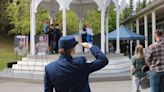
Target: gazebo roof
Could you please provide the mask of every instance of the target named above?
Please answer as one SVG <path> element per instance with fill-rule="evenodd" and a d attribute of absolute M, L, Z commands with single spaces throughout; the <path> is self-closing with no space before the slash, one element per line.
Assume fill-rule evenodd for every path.
<path fill-rule="evenodd" d="M 90 6 L 90 8 L 97 8 L 97 4 L 96 4 L 95 0 L 73 0 L 70 5 L 70 7 L 77 6 Z M 55 1 L 57 0 L 37 0 L 40 1 L 41 6 L 43 7 L 47 7 L 48 4 L 49 6 L 52 5 L 55 7 L 59 7 L 59 4 Z M 111 1 L 113 0 L 108 0 Z"/>
<path fill-rule="evenodd" d="M 98 5 L 96 4 L 95 0 L 74 0 L 70 3 L 70 7 L 69 8 L 74 11 L 77 15 L 79 17 L 83 17 L 85 13 L 88 9 L 98 9 Z M 53 13 L 55 13 L 60 10 L 60 7 L 58 3 L 57 4 L 57 0 L 36 0 L 37 5 L 35 7 L 35 11 L 37 11 L 37 8 L 40 7 L 45 8 L 48 12 Z M 110 3 L 104 3 L 107 4 L 114 4 L 113 1 L 114 0 L 108 0 L 106 1 Z"/>

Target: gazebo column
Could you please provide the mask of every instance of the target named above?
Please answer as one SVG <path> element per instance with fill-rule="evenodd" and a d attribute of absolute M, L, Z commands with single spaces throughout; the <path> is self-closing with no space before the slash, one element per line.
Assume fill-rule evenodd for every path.
<path fill-rule="evenodd" d="M 54 18 L 50 17 L 50 24 L 53 24 L 53 19 Z"/>
<path fill-rule="evenodd" d="M 37 10 L 38 5 L 43 1 L 41 0 L 31 0 L 30 11 L 30 51 L 31 55 L 35 55 L 35 41 L 36 27 L 36 17 L 35 12 L 36 14 Z"/>
<path fill-rule="evenodd" d="M 136 19 L 136 33 L 139 34 L 139 19 Z M 140 43 L 139 39 L 138 41 L 137 39 L 137 45 L 141 44 Z"/>
<path fill-rule="evenodd" d="M 68 9 L 69 11 L 69 6 L 72 1 L 73 0 L 56 0 L 58 3 L 60 7 L 60 10 L 62 10 L 62 20 L 63 28 L 62 26 L 63 30 L 63 36 L 66 36 L 66 25 L 67 27 L 66 22 L 67 24 L 66 19 L 66 13 Z"/>
<path fill-rule="evenodd" d="M 148 24 L 147 15 L 144 15 L 144 31 L 146 39 L 145 42 L 145 49 L 149 48 L 148 47 Z"/>
<path fill-rule="evenodd" d="M 108 40 L 109 37 L 108 35 L 109 31 L 109 27 L 108 29 L 109 25 L 108 27 L 109 21 L 109 10 L 107 10 L 106 15 L 106 51 L 108 54 L 109 50 L 109 38 Z"/>
<path fill-rule="evenodd" d="M 116 9 L 116 32 L 117 30 L 116 34 L 117 38 L 116 39 L 116 53 L 120 53 L 120 34 L 119 30 L 120 22 L 119 24 L 120 19 L 119 21 L 120 17 L 120 13 L 119 0 L 112 0 L 115 5 Z"/>
<path fill-rule="evenodd" d="M 116 47 L 116 53 L 120 53 L 120 35 L 119 28 L 120 24 L 119 23 L 120 19 L 119 21 L 120 17 L 120 13 L 118 5 L 116 8 L 116 13 L 117 11 L 116 16 L 116 25 L 117 35 L 116 44 L 117 42 Z"/>
<path fill-rule="evenodd" d="M 133 40 L 130 40 L 130 48 L 129 46 L 130 50 L 130 54 L 129 52 L 131 58 L 133 55 L 132 56 L 133 47 L 132 49 Z M 133 31 L 134 31 L 133 28 L 133 22 L 131 22 L 130 25 L 130 30 Z"/>
<path fill-rule="evenodd" d="M 134 31 L 133 28 L 133 22 L 131 22 L 130 25 L 130 30 L 133 31 Z"/>
<path fill-rule="evenodd" d="M 105 22 L 105 9 L 101 11 L 101 49 L 104 54 L 105 52 L 105 24 L 104 26 Z"/>
<path fill-rule="evenodd" d="M 82 17 L 78 17 L 79 25 L 79 35 L 75 35 L 77 41 L 80 43 L 82 42 L 81 31 L 82 31 L 83 19 Z M 82 53 L 83 52 L 83 48 L 79 43 L 76 47 L 76 52 L 78 53 Z"/>
<path fill-rule="evenodd" d="M 79 7 L 76 11 L 77 17 L 78 15 L 79 25 L 79 35 L 81 35 L 80 32 L 82 31 L 83 27 L 83 23 L 84 13 L 82 3 L 82 1 L 80 1 L 80 5 L 81 4 Z"/>
<path fill-rule="evenodd" d="M 155 39 L 154 37 L 156 29 L 156 13 L 154 9 L 152 12 L 152 43 L 156 43 L 155 42 L 154 38 Z"/>
<path fill-rule="evenodd" d="M 109 0 L 95 0 L 96 4 L 98 5 L 99 9 L 101 12 L 101 50 L 104 54 L 105 52 L 105 15 L 107 7 L 109 6 L 111 1 Z"/>
<path fill-rule="evenodd" d="M 81 32 L 83 28 L 83 18 L 81 17 L 79 17 L 79 35 L 81 35 Z"/>
<path fill-rule="evenodd" d="M 50 16 L 50 24 L 53 24 L 55 13 L 55 11 L 58 11 L 54 9 L 52 4 L 51 3 L 51 8 L 49 12 Z"/>
<path fill-rule="evenodd" d="M 50 13 L 49 17 L 50 21 L 50 24 L 53 24 L 54 17 L 53 19 L 54 16 Z"/>
<path fill-rule="evenodd" d="M 63 9 L 62 12 L 62 17 L 63 19 L 62 18 L 63 30 L 63 36 L 66 36 L 66 9 Z"/>
<path fill-rule="evenodd" d="M 30 51 L 31 55 L 35 55 L 35 41 L 36 27 L 36 17 L 34 7 L 35 9 L 35 1 L 33 0 L 31 1 L 30 14 Z"/>

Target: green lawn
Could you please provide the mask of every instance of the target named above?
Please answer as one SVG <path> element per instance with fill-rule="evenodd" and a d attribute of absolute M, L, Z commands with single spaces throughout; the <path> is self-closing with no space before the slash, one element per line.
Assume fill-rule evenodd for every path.
<path fill-rule="evenodd" d="M 14 55 L 13 48 L 14 48 L 13 43 L 13 38 L 11 37 L 4 37 L 0 35 L 0 71 L 4 69 L 5 67 L 6 69 L 7 62 L 11 62 L 16 60 L 16 56 Z"/>

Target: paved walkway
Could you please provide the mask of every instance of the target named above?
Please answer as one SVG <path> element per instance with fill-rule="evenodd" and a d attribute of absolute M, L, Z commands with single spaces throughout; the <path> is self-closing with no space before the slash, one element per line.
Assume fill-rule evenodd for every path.
<path fill-rule="evenodd" d="M 0 80 L 0 91 L 3 92 L 43 92 L 43 84 L 31 83 L 25 83 L 13 81 L 8 81 Z M 108 82 L 94 82 L 90 83 L 91 88 L 92 92 L 131 92 L 131 81 L 110 81 Z M 144 92 L 149 92 L 149 90 L 143 90 L 145 91 L 141 91 Z"/>

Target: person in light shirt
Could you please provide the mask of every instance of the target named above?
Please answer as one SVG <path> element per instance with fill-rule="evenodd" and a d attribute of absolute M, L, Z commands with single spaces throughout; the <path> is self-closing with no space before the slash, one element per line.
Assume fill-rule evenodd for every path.
<path fill-rule="evenodd" d="M 92 43 L 93 38 L 92 38 L 94 34 L 93 31 L 93 30 L 91 25 L 88 25 L 86 29 L 87 33 L 87 41 L 88 43 Z"/>
<path fill-rule="evenodd" d="M 92 45 L 93 39 L 93 34 L 94 36 L 93 30 L 91 25 L 87 25 L 87 26 L 86 30 L 87 34 L 86 40 L 88 44 Z M 85 48 L 84 52 L 86 53 L 90 52 L 90 50 L 86 48 Z"/>

